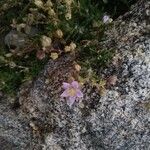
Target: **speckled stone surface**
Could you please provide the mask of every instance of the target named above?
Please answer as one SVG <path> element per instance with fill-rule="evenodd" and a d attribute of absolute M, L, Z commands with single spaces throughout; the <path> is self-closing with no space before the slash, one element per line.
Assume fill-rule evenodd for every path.
<path fill-rule="evenodd" d="M 35 137 L 30 126 L 29 125 L 28 120 L 27 120 L 24 118 L 19 116 L 20 112 L 17 111 L 14 106 L 12 107 L 9 102 L 10 102 L 10 99 L 0 96 L 0 150 L 24 150 L 33 149 L 34 146 L 38 150 L 42 149 L 38 138 L 35 138 Z"/>
<path fill-rule="evenodd" d="M 105 77 L 114 75 L 117 76 L 117 82 L 114 86 L 110 86 L 106 91 L 105 95 L 101 96 L 96 89 L 87 84 L 83 86 L 84 97 L 82 103 L 76 103 L 71 109 L 64 102 L 60 101 L 61 83 L 67 79 L 75 71 L 72 69 L 74 59 L 72 56 L 66 55 L 63 56 L 56 61 L 49 61 L 49 62 L 36 80 L 21 89 L 19 96 L 20 107 L 17 111 L 19 117 L 27 123 L 26 127 L 29 127 L 22 142 L 27 146 L 31 138 L 33 146 L 25 148 L 30 150 L 37 149 L 40 145 L 42 150 L 150 150 L 150 16 L 149 12 L 150 8 L 150 2 L 147 0 L 142 0 L 132 7 L 131 12 L 126 13 L 125 15 L 117 19 L 106 33 L 105 41 L 99 44 L 103 48 L 112 49 L 112 48 L 116 50 L 116 54 L 107 69 L 103 70 L 99 69 L 99 76 Z M 3 141 L 5 140 L 4 131 L 2 131 L 0 135 Z M 22 127 L 18 126 L 15 133 L 19 130 L 24 133 Z M 17 144 L 16 140 L 11 139 L 13 144 Z M 7 129 L 7 136 L 12 133 Z M 31 136 L 33 131 L 34 131 L 35 136 Z M 15 122 L 19 125 L 20 121 L 17 123 L 17 117 Z M 9 120 L 14 119 L 13 115 Z M 3 110 L 2 112 L 2 118 L 4 115 Z"/>

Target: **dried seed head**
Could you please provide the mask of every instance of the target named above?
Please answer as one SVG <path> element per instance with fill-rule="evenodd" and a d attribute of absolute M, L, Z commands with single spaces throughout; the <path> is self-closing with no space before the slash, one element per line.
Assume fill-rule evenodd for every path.
<path fill-rule="evenodd" d="M 68 14 L 67 12 L 65 16 L 66 20 L 70 20 L 72 17 L 71 12 L 68 12 Z"/>
<path fill-rule="evenodd" d="M 8 58 L 12 57 L 13 54 L 12 53 L 8 53 L 4 56 Z"/>
<path fill-rule="evenodd" d="M 73 1 L 71 0 L 65 0 L 66 5 L 70 6 L 71 5 Z"/>
<path fill-rule="evenodd" d="M 52 4 L 51 0 L 47 0 L 46 5 L 44 6 L 48 7 L 52 7 L 53 6 L 53 2 Z"/>
<path fill-rule="evenodd" d="M 44 51 L 40 50 L 38 50 L 36 54 L 36 57 L 40 60 L 44 59 L 45 57 L 46 56 Z"/>
<path fill-rule="evenodd" d="M 64 52 L 70 52 L 71 51 L 71 47 L 69 46 L 65 46 L 64 50 L 66 51 Z"/>
<path fill-rule="evenodd" d="M 15 68 L 17 65 L 16 66 L 15 62 L 11 62 L 13 61 L 9 62 L 10 69 L 11 68 Z"/>
<path fill-rule="evenodd" d="M 63 36 L 63 32 L 59 29 L 57 30 L 56 31 L 54 36 L 58 38 L 62 38 Z"/>
<path fill-rule="evenodd" d="M 79 71 L 81 70 L 81 66 L 77 64 L 75 64 L 75 68 L 78 72 Z"/>
<path fill-rule="evenodd" d="M 41 38 L 41 43 L 43 47 L 46 47 L 51 46 L 52 41 L 51 38 L 43 35 Z"/>
<path fill-rule="evenodd" d="M 43 6 L 43 2 L 40 0 L 35 0 L 34 3 L 37 7 L 42 8 Z"/>
<path fill-rule="evenodd" d="M 76 44 L 72 42 L 71 41 L 70 47 L 72 51 L 75 50 L 76 46 Z"/>
<path fill-rule="evenodd" d="M 116 85 L 116 84 L 118 80 L 117 76 L 115 75 L 113 75 L 109 77 L 107 81 L 108 81 L 108 85 L 112 85 L 112 86 Z"/>
<path fill-rule="evenodd" d="M 51 53 L 50 57 L 54 60 L 58 58 L 58 54 L 56 53 Z"/>
<path fill-rule="evenodd" d="M 54 10 L 53 9 L 49 9 L 48 14 L 50 16 L 55 16 L 56 15 Z"/>

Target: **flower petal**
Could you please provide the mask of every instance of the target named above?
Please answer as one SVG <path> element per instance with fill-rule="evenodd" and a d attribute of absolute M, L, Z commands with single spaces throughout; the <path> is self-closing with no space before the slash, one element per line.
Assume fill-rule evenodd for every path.
<path fill-rule="evenodd" d="M 66 90 L 59 96 L 64 97 L 68 97 L 69 96 L 67 90 Z"/>
<path fill-rule="evenodd" d="M 75 89 L 79 88 L 79 83 L 77 81 L 73 81 L 71 84 L 73 88 L 77 88 Z"/>
<path fill-rule="evenodd" d="M 106 15 L 104 16 L 103 17 L 103 21 L 104 23 L 108 22 L 109 18 L 110 17 Z"/>
<path fill-rule="evenodd" d="M 69 83 L 63 82 L 63 88 L 66 89 L 70 87 L 71 85 Z"/>
<path fill-rule="evenodd" d="M 70 106 L 72 106 L 75 101 L 76 97 L 75 96 L 73 97 L 69 97 L 68 101 L 67 99 L 67 104 Z"/>
<path fill-rule="evenodd" d="M 76 96 L 80 98 L 84 97 L 83 96 L 83 93 L 79 90 L 77 90 Z"/>

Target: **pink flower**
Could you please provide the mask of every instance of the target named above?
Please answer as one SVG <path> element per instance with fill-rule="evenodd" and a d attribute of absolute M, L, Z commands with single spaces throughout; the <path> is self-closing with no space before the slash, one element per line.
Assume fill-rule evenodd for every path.
<path fill-rule="evenodd" d="M 65 90 L 61 95 L 62 98 L 65 98 L 63 97 L 67 98 L 67 104 L 70 106 L 72 106 L 76 99 L 78 98 L 82 98 L 83 96 L 83 94 L 80 89 L 79 84 L 77 81 L 73 81 L 71 84 L 64 82 L 63 83 L 63 89 L 65 89 Z"/>

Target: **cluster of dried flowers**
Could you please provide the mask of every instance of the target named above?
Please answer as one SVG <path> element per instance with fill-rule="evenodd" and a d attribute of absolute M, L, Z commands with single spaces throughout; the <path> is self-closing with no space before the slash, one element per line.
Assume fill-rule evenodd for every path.
<path fill-rule="evenodd" d="M 45 58 L 46 55 L 44 54 L 48 53 L 49 54 L 50 52 L 50 56 L 53 60 L 57 59 L 62 52 L 71 52 L 75 50 L 76 46 L 76 44 L 72 42 L 68 45 L 65 45 L 65 42 L 63 42 L 64 47 L 62 51 L 62 47 L 58 46 L 63 43 L 60 42 L 63 41 L 63 32 L 62 30 L 58 28 L 57 30 L 53 31 L 53 33 L 49 33 L 46 35 L 44 35 L 42 36 L 40 42 L 41 40 L 42 49 L 37 51 L 37 58 L 41 59 Z M 44 2 L 41 0 L 35 0 L 34 3 L 37 7 L 37 9 L 41 9 L 46 13 L 47 13 L 46 19 L 47 23 L 52 23 L 57 29 L 57 25 L 58 27 L 60 21 L 58 16 L 60 15 L 58 14 L 62 12 L 57 12 L 56 14 L 55 8 L 56 10 L 57 6 L 54 7 L 55 4 L 50 0 L 48 0 L 45 2 Z M 66 19 L 67 20 L 71 19 L 71 6 L 73 1 L 71 0 L 62 0 L 61 2 L 60 0 L 58 5 L 61 5 L 63 8 L 65 4 L 66 11 L 65 12 L 67 13 L 64 14 Z M 52 42 L 53 40 L 54 39 L 58 42 Z"/>
<path fill-rule="evenodd" d="M 57 59 L 62 52 L 72 52 L 76 49 L 76 44 L 72 42 L 66 44 L 66 42 L 64 39 L 64 34 L 62 30 L 59 26 L 61 22 L 60 15 L 63 15 L 66 20 L 72 19 L 71 18 L 71 11 L 73 0 L 62 0 L 55 2 L 50 1 L 52 0 L 45 0 L 47 1 L 41 0 L 33 0 L 35 1 L 31 1 L 26 9 L 28 12 L 24 17 L 23 15 L 22 22 L 18 23 L 14 18 L 11 27 L 17 31 L 15 36 L 17 36 L 17 41 L 18 39 L 18 34 L 23 36 L 23 38 L 26 38 L 26 34 L 30 39 L 31 37 L 31 40 L 29 40 L 29 44 L 24 44 L 29 46 L 33 41 L 34 36 L 38 35 L 39 32 L 41 36 L 37 36 L 38 40 L 37 39 L 38 43 L 35 43 L 31 45 L 31 50 L 30 50 L 30 46 L 27 50 L 22 47 L 19 47 L 23 50 L 21 50 L 24 54 L 32 51 L 36 49 L 37 53 L 36 54 L 37 58 L 41 60 L 48 56 L 54 60 Z M 53 30 L 42 33 L 39 29 L 39 26 L 43 26 L 45 25 L 49 26 L 53 26 Z M 58 7 L 63 8 L 65 11 L 58 10 Z M 27 41 L 27 38 L 22 40 Z M 19 57 L 18 53 L 19 53 L 17 50 L 17 54 Z M 33 46 L 37 45 L 36 46 L 36 47 Z"/>
<path fill-rule="evenodd" d="M 76 44 L 73 42 L 68 43 L 70 44 L 66 44 L 66 41 L 62 38 L 64 38 L 64 34 L 59 25 L 61 21 L 59 17 L 59 16 L 63 14 L 66 20 L 70 20 L 72 17 L 72 4 L 75 2 L 72 0 L 60 0 L 56 2 L 55 3 L 50 0 L 34 0 L 33 2 L 34 6 L 33 8 L 29 8 L 29 13 L 22 19 L 24 23 L 17 24 L 17 23 L 14 19 L 11 26 L 17 30 L 18 32 L 22 32 L 22 28 L 23 29 L 25 34 L 29 35 L 32 34 L 32 31 L 36 25 L 43 24 L 50 24 L 54 26 L 54 29 L 46 33 L 43 33 L 40 37 L 36 54 L 37 58 L 41 60 L 48 56 L 54 60 L 55 60 L 63 53 L 74 52 L 76 48 Z M 64 92 L 61 95 L 62 98 L 66 98 L 68 106 L 72 106 L 73 105 L 75 101 L 79 101 L 83 98 L 83 94 L 81 90 L 81 88 L 78 82 L 74 80 L 70 83 L 64 82 L 63 85 Z M 112 20 L 109 16 L 105 15 L 104 16 L 102 20 L 104 24 L 107 24 L 112 22 Z M 104 89 L 105 83 L 103 82 L 99 82 L 101 83 L 97 84 L 96 81 L 92 81 L 94 85 L 98 86 Z M 77 64 L 76 63 L 75 68 L 77 71 L 81 71 L 81 67 Z M 57 7 L 60 7 L 65 8 L 65 12 L 58 11 Z M 16 65 L 12 63 L 10 63 L 11 68 L 12 67 L 16 67 Z"/>

